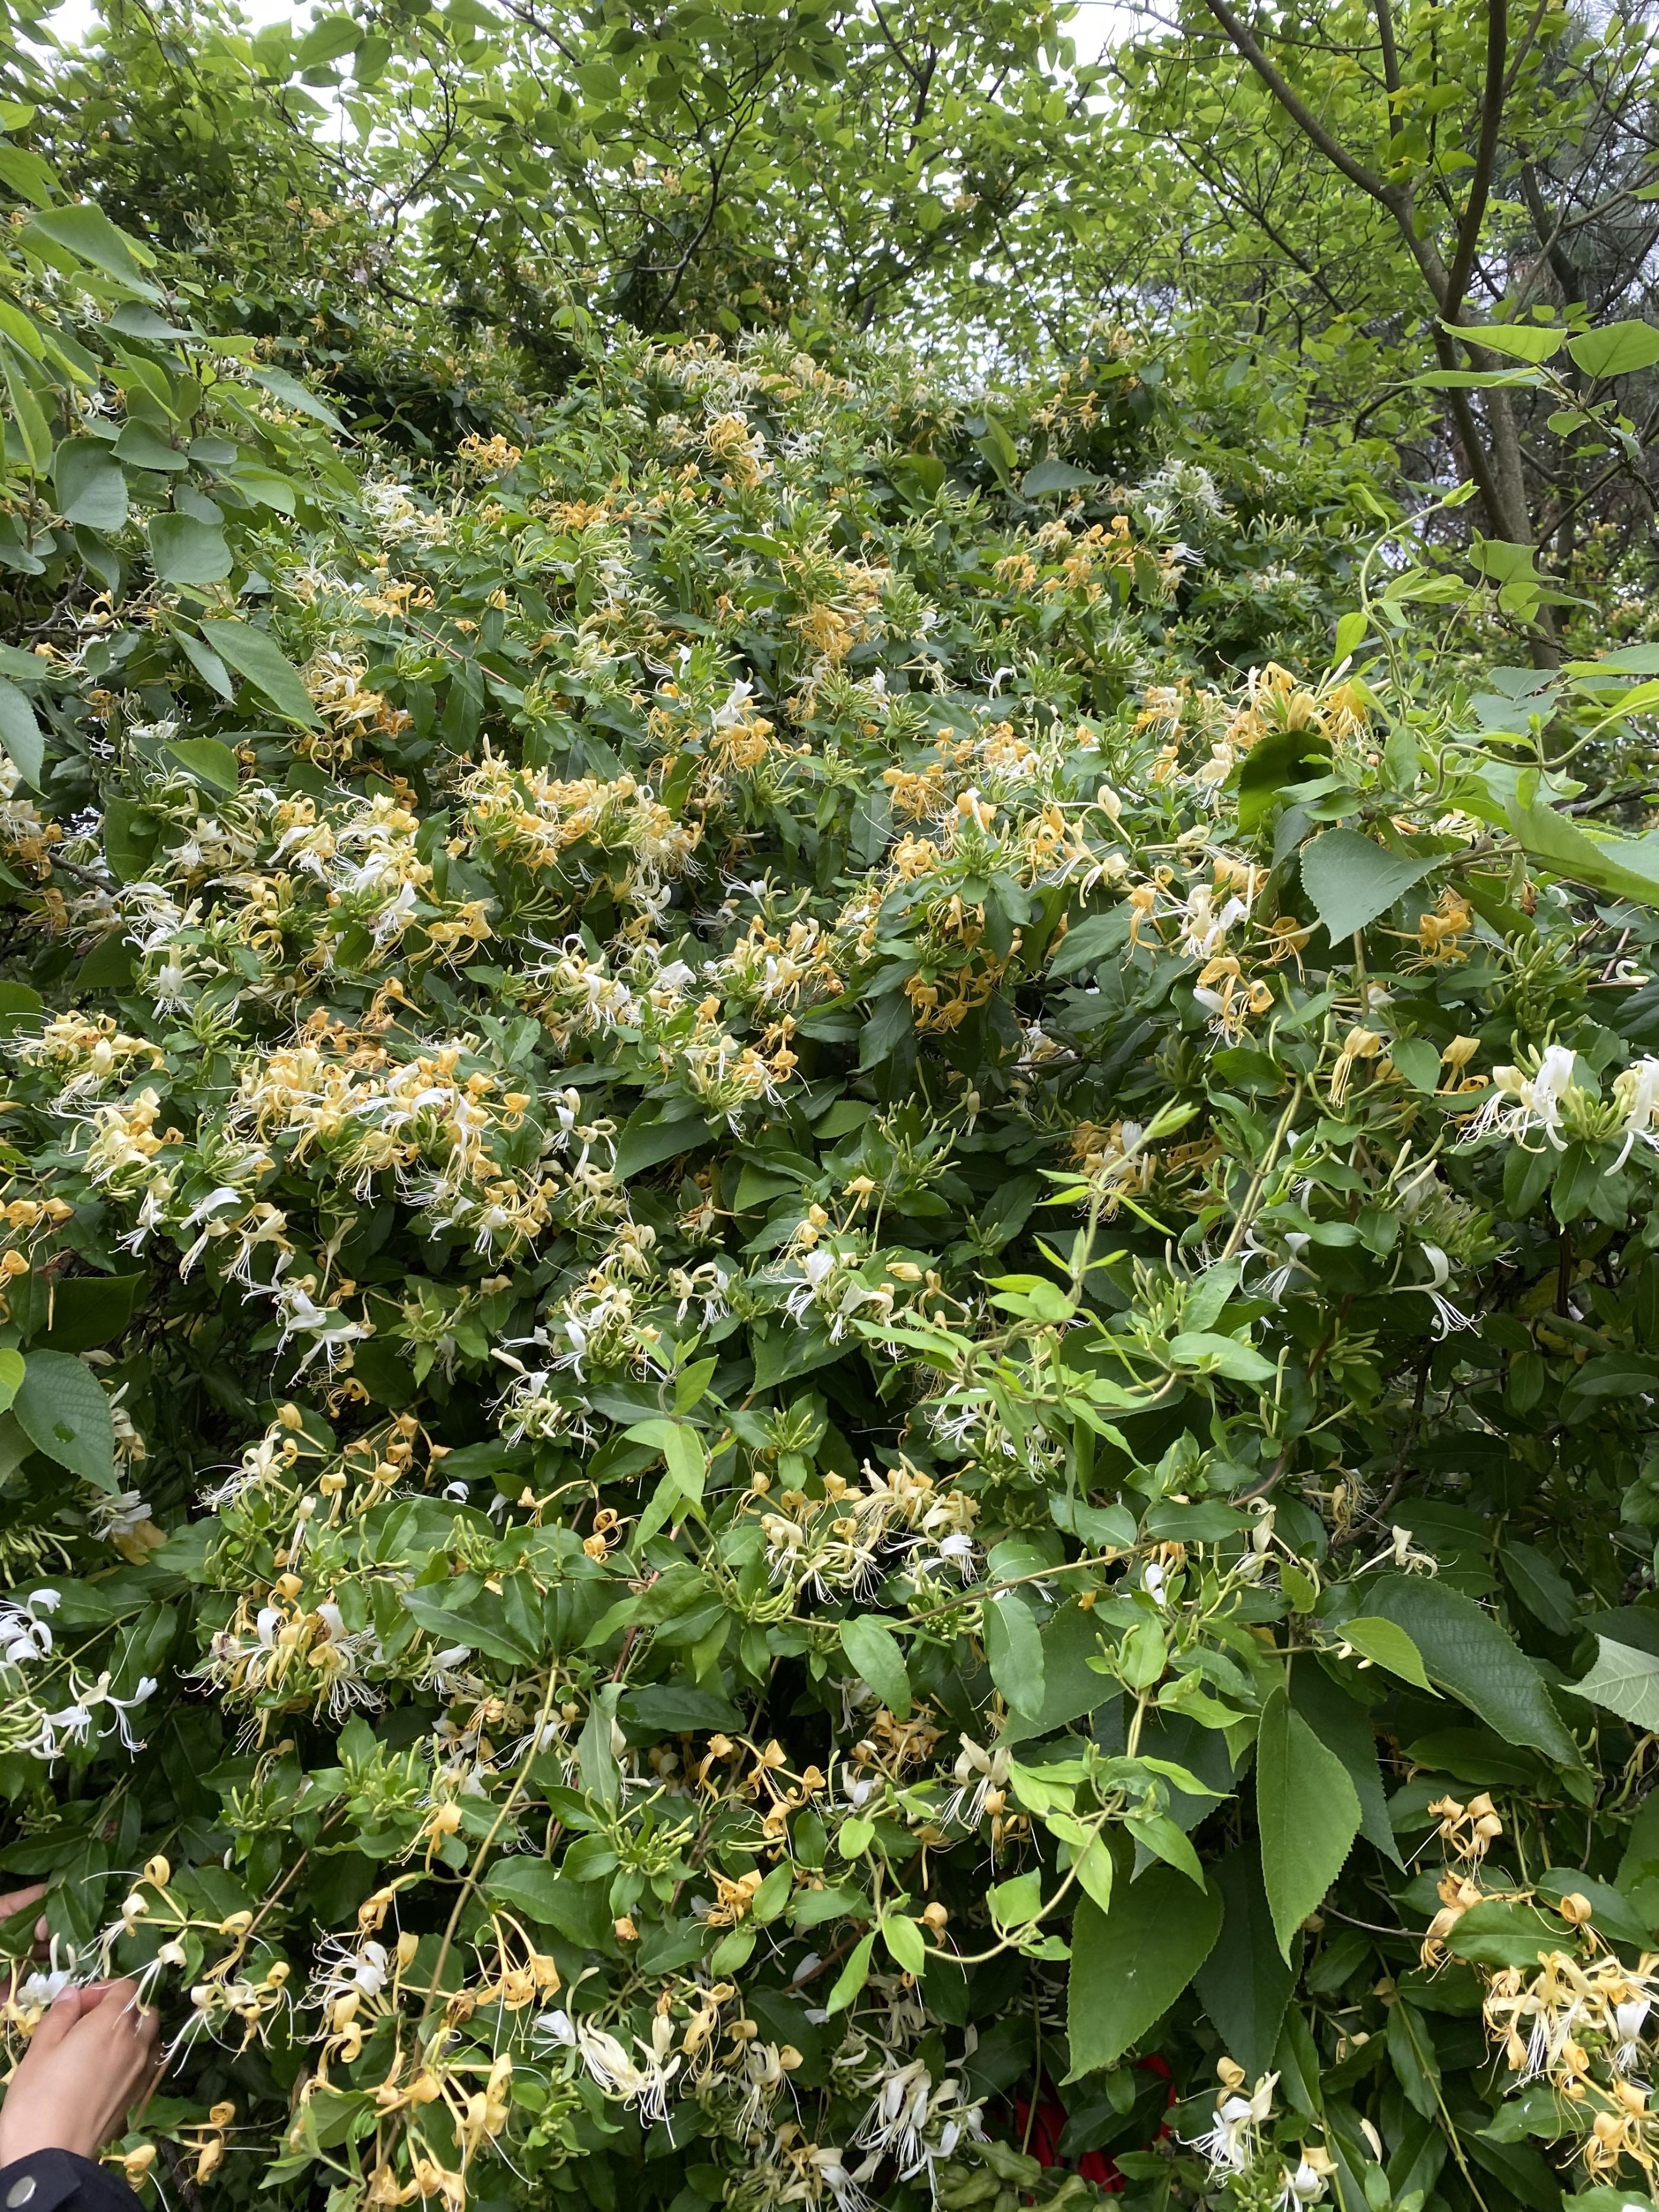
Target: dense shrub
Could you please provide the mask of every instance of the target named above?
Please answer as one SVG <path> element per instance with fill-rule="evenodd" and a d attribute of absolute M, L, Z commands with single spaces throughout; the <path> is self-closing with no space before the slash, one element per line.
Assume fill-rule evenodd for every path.
<path fill-rule="evenodd" d="M 1659 1719 L 1655 1164 L 1659 1127 L 1653 847 L 1575 820 L 1566 756 L 1595 763 L 1650 702 L 1644 652 L 1459 689 L 1408 641 L 1419 599 L 1492 633 L 1487 588 L 1374 560 L 1329 665 L 1206 684 L 1191 648 L 1193 477 L 1105 481 L 1064 405 L 970 417 L 898 370 L 844 380 L 785 344 L 617 348 L 515 447 L 474 438 L 442 477 L 335 453 L 304 390 L 165 322 L 119 242 L 49 217 L 11 247 L 44 402 L 12 441 L 15 648 L 3 660 L 7 1302 L 0 1425 L 0 1765 L 9 1872 L 51 1878 L 52 1962 L 14 1969 L 3 2029 L 16 2049 L 60 1975 L 131 1970 L 164 2013 L 172 2070 L 125 2150 L 135 2179 L 300 2202 L 902 2206 L 1077 2202 L 1121 2180 L 1136 2203 L 1532 2205 L 1651 2167 L 1646 2078 L 1659 1832 L 1645 1790 Z"/>

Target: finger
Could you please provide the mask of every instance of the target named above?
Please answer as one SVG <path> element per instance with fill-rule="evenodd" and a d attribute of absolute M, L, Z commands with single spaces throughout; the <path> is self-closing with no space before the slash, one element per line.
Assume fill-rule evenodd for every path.
<path fill-rule="evenodd" d="M 40 1882 L 8 1893 L 0 1893 L 0 1922 L 21 1912 L 44 1897 L 46 1893 L 46 1883 Z"/>
<path fill-rule="evenodd" d="M 44 1958 L 48 1955 L 50 1945 L 50 1928 L 48 1919 L 44 1914 L 37 1919 L 34 1929 L 34 1955 Z"/>
<path fill-rule="evenodd" d="M 112 2020 L 123 2014 L 138 2014 L 138 1983 L 134 1978 L 127 1977 L 100 1984 L 98 2010 Z"/>
<path fill-rule="evenodd" d="M 62 1992 L 48 2008 L 30 2039 L 29 2051 L 45 2054 L 60 2045 L 82 2016 L 83 2008 L 83 1991 L 70 1987 Z"/>

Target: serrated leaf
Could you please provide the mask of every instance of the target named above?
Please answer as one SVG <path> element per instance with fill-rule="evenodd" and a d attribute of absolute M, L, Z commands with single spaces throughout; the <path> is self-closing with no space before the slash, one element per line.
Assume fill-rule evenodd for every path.
<path fill-rule="evenodd" d="M 1067 2017 L 1071 2081 L 1114 2063 L 1153 2026 L 1191 1981 L 1212 1949 L 1220 1929 L 1223 1907 L 1218 1893 L 1196 1891 L 1182 1874 L 1161 1863 L 1152 1866 L 1134 1882 L 1119 1885 L 1106 1912 L 1091 1900 L 1080 1902 L 1073 1922 Z"/>
<path fill-rule="evenodd" d="M 1296 1980 L 1296 1966 L 1281 1955 L 1255 1849 L 1242 1844 L 1208 1870 L 1210 1885 L 1219 1893 L 1224 1910 L 1218 1941 L 1196 1975 L 1196 1992 L 1228 2052 L 1253 2080 L 1271 2069 L 1286 2007 Z"/>
<path fill-rule="evenodd" d="M 1577 1748 L 1553 1706 L 1537 1669 L 1494 1618 L 1437 1577 L 1386 1577 L 1364 1589 L 1368 1609 L 1398 1623 L 1415 1643 L 1431 1680 L 1455 1694 L 1509 1743 L 1531 1747 L 1565 1766 L 1579 1765 Z"/>
<path fill-rule="evenodd" d="M 1296 1931 L 1322 1901 L 1346 1862 L 1360 1826 L 1360 1807 L 1354 1786 L 1340 1760 L 1325 1746 L 1279 1689 L 1263 1705 L 1258 1736 L 1256 1786 L 1261 1874 L 1281 1955 L 1288 1959 Z"/>
<path fill-rule="evenodd" d="M 1392 851 L 1355 831 L 1340 827 L 1324 831 L 1304 848 L 1301 858 L 1302 884 L 1334 945 L 1364 929 L 1389 909 L 1403 893 L 1440 864 L 1439 856 Z"/>

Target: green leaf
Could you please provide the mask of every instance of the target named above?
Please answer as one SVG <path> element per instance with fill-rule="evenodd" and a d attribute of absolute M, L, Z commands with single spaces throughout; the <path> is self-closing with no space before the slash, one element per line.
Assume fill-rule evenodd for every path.
<path fill-rule="evenodd" d="M 67 522 L 105 532 L 118 530 L 125 524 L 130 508 L 126 477 L 109 444 L 91 437 L 71 437 L 58 445 L 53 460 L 53 474 L 60 510 Z"/>
<path fill-rule="evenodd" d="M 204 619 L 198 625 L 204 638 L 233 670 L 240 674 L 284 717 L 306 727 L 319 727 L 317 713 L 299 673 L 268 631 L 240 621 Z"/>
<path fill-rule="evenodd" d="M 13 1347 L 0 1348 L 0 1412 L 3 1412 L 11 1406 L 24 1379 L 25 1364 L 22 1355 Z"/>
<path fill-rule="evenodd" d="M 501 1600 L 488 1593 L 468 1602 L 454 1599 L 447 1585 L 417 1585 L 401 1593 L 400 1606 L 441 1647 L 460 1645 L 514 1665 L 532 1663 L 538 1655 L 508 1626 Z"/>
<path fill-rule="evenodd" d="M 623 1433 L 629 1441 L 642 1443 L 662 1454 L 668 1471 L 635 1531 L 635 1542 L 641 1541 L 678 1516 L 681 1506 L 701 1510 L 708 1468 L 707 1454 L 699 1433 L 689 1423 L 665 1417 L 656 1417 L 631 1425 Z"/>
<path fill-rule="evenodd" d="M 1292 1941 L 1303 1921 L 1320 1905 L 1346 1862 L 1360 1826 L 1360 1804 L 1343 1763 L 1325 1746 L 1279 1689 L 1273 1693 L 1262 1709 L 1258 1740 L 1256 1788 L 1262 1878 L 1282 1957 L 1288 1958 Z"/>
<path fill-rule="evenodd" d="M 1433 1094 L 1439 1086 L 1441 1064 L 1439 1053 L 1431 1042 L 1421 1038 L 1404 1037 L 1393 1040 L 1389 1048 L 1389 1058 L 1413 1088 L 1425 1094 Z"/>
<path fill-rule="evenodd" d="M 1098 483 L 1101 480 L 1097 475 L 1057 459 L 1048 459 L 1037 464 L 1024 474 L 1021 484 L 1021 493 L 1029 501 Z"/>
<path fill-rule="evenodd" d="M 329 63 L 355 52 L 363 35 L 361 27 L 348 15 L 334 14 L 317 21 L 299 44 L 294 57 L 294 70 L 300 72 Z"/>
<path fill-rule="evenodd" d="M 1301 881 L 1334 946 L 1360 931 L 1388 910 L 1404 892 L 1441 863 L 1439 855 L 1394 852 L 1352 830 L 1339 827 L 1324 831 L 1304 848 L 1301 858 Z"/>
<path fill-rule="evenodd" d="M 41 240 L 55 246 L 111 277 L 137 295 L 160 305 L 164 295 L 143 276 L 141 264 L 151 264 L 154 258 L 148 249 L 118 229 L 99 210 L 87 204 L 34 210 L 21 234 L 21 244 L 39 250 Z"/>
<path fill-rule="evenodd" d="M 228 746 L 216 738 L 202 737 L 171 740 L 165 750 L 198 782 L 206 787 L 226 795 L 234 795 L 240 786 L 240 767 L 234 754 Z"/>
<path fill-rule="evenodd" d="M 1507 1742 L 1538 1749 L 1561 1765 L 1580 1765 L 1572 1739 L 1554 1710 L 1540 1673 L 1495 1619 L 1437 1577 L 1404 1576 L 1382 1578 L 1365 1592 L 1370 1610 L 1402 1626 L 1416 1644 L 1431 1679 L 1456 1696 Z"/>
<path fill-rule="evenodd" d="M 580 1948 L 596 1951 L 613 1946 L 612 1923 L 602 1887 L 559 1875 L 538 1857 L 514 1855 L 495 1863 L 482 1883 L 485 1896 L 539 1924 L 551 1927 Z"/>
<path fill-rule="evenodd" d="M 1255 1850 L 1248 1844 L 1237 1846 L 1209 1869 L 1210 1882 L 1221 1898 L 1223 1914 L 1218 1941 L 1196 1976 L 1196 1992 L 1227 2051 L 1253 2080 L 1272 2068 L 1285 2014 L 1296 1978 L 1297 1966 L 1280 1954 Z"/>
<path fill-rule="evenodd" d="M 911 1685 L 902 1650 L 889 1627 L 879 1618 L 867 1615 L 845 1619 L 840 1623 L 839 1634 L 842 1650 L 857 1674 L 899 1719 L 908 1717 L 912 1701 Z"/>
<path fill-rule="evenodd" d="M 708 1123 L 700 1116 L 684 1116 L 664 1121 L 657 1117 L 660 1110 L 653 1103 L 636 1110 L 623 1126 L 617 1141 L 616 1174 L 620 1182 L 626 1182 L 652 1167 L 708 1144 L 711 1133 Z"/>
<path fill-rule="evenodd" d="M 1447 325 L 1466 343 L 1534 365 L 1548 360 L 1559 351 L 1567 335 L 1562 328 L 1517 324 L 1473 325 Z"/>
<path fill-rule="evenodd" d="M 1496 1967 L 1529 1966 L 1537 1963 L 1540 1951 L 1562 1948 L 1564 1923 L 1545 1915 L 1531 1905 L 1504 1901 L 1489 1901 L 1475 1905 L 1460 1917 L 1445 1939 L 1447 1949 L 1455 1957 Z"/>
<path fill-rule="evenodd" d="M 1407 1632 L 1394 1622 L 1380 1616 L 1361 1616 L 1341 1623 L 1335 1633 L 1364 1657 L 1426 1692 L 1431 1688 L 1419 1652 Z"/>
<path fill-rule="evenodd" d="M 994 1684 L 1015 1711 L 1030 1718 L 1041 1713 L 1044 1701 L 1045 1672 L 1042 1636 L 1031 1613 L 1014 1592 L 1005 1592 L 986 1603 L 983 1616 L 987 1661 Z"/>
<path fill-rule="evenodd" d="M 1080 1901 L 1073 1923 L 1068 1996 L 1069 2081 L 1113 2064 L 1158 2021 L 1208 1958 L 1220 1930 L 1224 1906 L 1219 1891 L 1197 1892 L 1182 1874 L 1158 1863 L 1132 1883 L 1119 1885 L 1106 1913 L 1091 1900 Z"/>
<path fill-rule="evenodd" d="M 1518 1600 L 1541 1625 L 1557 1635 L 1570 1635 L 1577 1626 L 1581 1607 L 1570 1583 L 1551 1559 L 1532 1545 L 1506 1535 L 1498 1549 L 1498 1563 Z"/>
<path fill-rule="evenodd" d="M 1170 1361 L 1177 1367 L 1194 1367 L 1239 1382 L 1260 1384 L 1273 1381 L 1277 1371 L 1275 1364 L 1247 1343 L 1232 1337 L 1204 1331 L 1180 1334 L 1170 1341 Z"/>
<path fill-rule="evenodd" d="M 1517 773 L 1503 763 L 1489 763 L 1481 772 L 1480 781 L 1498 799 L 1528 856 L 1552 872 L 1647 907 L 1659 907 L 1659 842 L 1583 827 L 1546 802 L 1547 787 L 1535 767 Z"/>
<path fill-rule="evenodd" d="M 1397 1867 L 1402 1864 L 1389 1812 L 1379 1759 L 1376 1736 L 1370 1714 L 1322 1667 L 1297 1667 L 1291 1675 L 1291 1695 L 1293 1706 L 1345 1768 L 1356 1791 L 1361 1811 L 1360 1834 Z"/>
<path fill-rule="evenodd" d="M 283 407 L 307 415 L 336 433 L 343 434 L 344 427 L 336 412 L 297 378 L 282 369 L 251 363 L 248 372 L 252 378 Z"/>
<path fill-rule="evenodd" d="M 1332 656 L 1332 665 L 1339 665 L 1351 656 L 1363 642 L 1371 626 L 1370 615 L 1362 610 L 1354 610 L 1344 614 L 1337 623 Z"/>
<path fill-rule="evenodd" d="M 874 1941 L 874 1931 L 861 1939 L 853 1950 L 825 2001 L 825 2012 L 831 2015 L 845 2008 L 860 1993 L 868 1977 Z"/>
<path fill-rule="evenodd" d="M 45 738 L 27 698 L 10 681 L 0 677 L 0 742 L 23 780 L 37 791 L 43 788 Z"/>
<path fill-rule="evenodd" d="M 880 1923 L 880 1931 L 886 1948 L 896 1964 L 903 1970 L 919 1977 L 925 1974 L 927 1963 L 926 1942 L 919 1923 L 901 1913 L 893 1913 L 884 1917 Z"/>
<path fill-rule="evenodd" d="M 141 1274 L 69 1277 L 54 1283 L 46 1301 L 46 1331 L 38 1340 L 53 1351 L 74 1354 L 109 1343 L 125 1331 L 130 1322 L 139 1294 L 148 1279 Z"/>
<path fill-rule="evenodd" d="M 1060 941 L 1048 967 L 1051 976 L 1060 977 L 1117 960 L 1127 943 L 1133 912 L 1126 902 L 1105 914 L 1087 915 L 1072 925 Z"/>
<path fill-rule="evenodd" d="M 42 1350 L 27 1354 L 25 1376 L 12 1402 L 12 1412 L 35 1449 L 98 1488 L 114 1493 L 119 1487 L 114 1464 L 114 1431 L 107 1396 L 90 1370 L 80 1359 L 64 1352 Z"/>
<path fill-rule="evenodd" d="M 609 1682 L 595 1691 L 578 1744 L 578 1764 L 584 1791 L 608 1811 L 615 1813 L 621 1801 L 620 1766 L 611 1738 L 621 1692 L 618 1685 Z"/>
<path fill-rule="evenodd" d="M 200 586 L 222 581 L 231 572 L 232 556 L 222 527 L 183 513 L 166 512 L 153 516 L 148 528 L 152 562 L 158 577 L 163 581 L 188 586 Z"/>
<path fill-rule="evenodd" d="M 1596 1662 L 1583 1678 L 1571 1686 L 1574 1693 L 1615 1714 L 1641 1731 L 1659 1730 L 1659 1657 L 1598 1634 Z"/>
<path fill-rule="evenodd" d="M 1110 1852 L 1102 1838 L 1097 1835 L 1091 1838 L 1074 1859 L 1079 1882 L 1085 1893 L 1102 1911 L 1109 1911 L 1115 1883 L 1115 1869 Z"/>
<path fill-rule="evenodd" d="M 1569 341 L 1568 350 L 1577 366 L 1592 378 L 1601 379 L 1632 373 L 1659 363 L 1659 328 L 1642 320 L 1621 320 L 1583 333 Z"/>

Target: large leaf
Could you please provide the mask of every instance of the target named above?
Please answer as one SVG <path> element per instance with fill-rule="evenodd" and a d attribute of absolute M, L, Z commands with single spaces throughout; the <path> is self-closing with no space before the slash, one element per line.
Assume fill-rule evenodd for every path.
<path fill-rule="evenodd" d="M 1500 1625 L 1471 1600 L 1455 1591 L 1437 1577 L 1382 1577 L 1366 1591 L 1367 1610 L 1395 1621 L 1413 1638 L 1431 1679 L 1456 1696 L 1507 1742 L 1534 1747 L 1562 1765 L 1577 1765 L 1579 1758 L 1571 1736 L 1552 1704 L 1541 1675 Z"/>
<path fill-rule="evenodd" d="M 623 1126 L 617 1141 L 616 1174 L 623 1182 L 660 1163 L 691 1151 L 708 1142 L 710 1128 L 701 1115 L 665 1120 L 656 1119 L 658 1109 L 652 1105 L 638 1109 Z"/>
<path fill-rule="evenodd" d="M 1302 882 L 1334 945 L 1364 928 L 1389 909 L 1405 891 L 1440 864 L 1441 855 L 1398 852 L 1387 848 L 1355 831 L 1340 827 L 1324 831 L 1304 848 L 1301 858 Z"/>
<path fill-rule="evenodd" d="M 501 1599 L 488 1592 L 467 1603 L 446 1600 L 444 1585 L 413 1587 L 401 1594 L 402 1608 L 441 1647 L 463 1646 L 515 1665 L 532 1663 L 538 1655 L 507 1625 Z"/>
<path fill-rule="evenodd" d="M 1455 326 L 1457 335 L 1470 344 L 1534 365 L 1551 358 L 1559 349 L 1567 334 L 1564 329 L 1528 325 Z"/>
<path fill-rule="evenodd" d="M 1073 1923 L 1068 1996 L 1070 2081 L 1114 2063 L 1161 2017 L 1207 1959 L 1220 1931 L 1224 1904 L 1219 1891 L 1199 1892 L 1182 1874 L 1161 1863 L 1152 1865 L 1135 1882 L 1117 1884 L 1108 1913 L 1090 1900 L 1080 1902 Z"/>
<path fill-rule="evenodd" d="M 204 620 L 199 626 L 204 638 L 231 668 L 246 678 L 283 717 L 306 726 L 318 727 L 317 713 L 298 671 L 268 632 L 246 623 L 227 620 Z"/>
<path fill-rule="evenodd" d="M 1425 1691 L 1431 1686 L 1419 1652 L 1408 1634 L 1395 1623 L 1379 1616 L 1358 1616 L 1342 1623 L 1339 1632 L 1344 1640 L 1364 1659 Z"/>
<path fill-rule="evenodd" d="M 514 1856 L 496 1863 L 482 1885 L 487 1897 L 538 1923 L 549 1926 L 580 1948 L 598 1950 L 612 1945 L 612 1928 L 602 1886 L 579 1882 L 559 1875 L 539 1858 Z"/>
<path fill-rule="evenodd" d="M 73 437 L 62 441 L 54 455 L 53 475 L 61 513 L 70 523 L 102 531 L 119 530 L 127 520 L 129 501 L 125 474 L 108 444 L 92 437 Z"/>
<path fill-rule="evenodd" d="M 1594 378 L 1604 378 L 1632 373 L 1659 363 L 1659 328 L 1644 321 L 1629 319 L 1618 321 L 1572 337 L 1567 349 L 1577 368 Z"/>
<path fill-rule="evenodd" d="M 28 700 L 16 686 L 4 678 L 0 678 L 0 743 L 25 781 L 37 790 L 42 789 L 46 739 Z"/>
<path fill-rule="evenodd" d="M 1355 1790 L 1360 1807 L 1360 1833 L 1395 1865 L 1401 1863 L 1388 1808 L 1388 1801 L 1381 1771 L 1376 1733 L 1370 1713 L 1321 1666 L 1297 1666 L 1291 1673 L 1291 1696 L 1292 1705 L 1343 1765 Z"/>
<path fill-rule="evenodd" d="M 1281 1955 L 1286 1958 L 1300 1923 L 1320 1905 L 1346 1859 L 1361 1822 L 1358 1798 L 1346 1768 L 1291 1705 L 1285 1692 L 1279 1690 L 1263 1705 L 1258 1737 L 1256 1794 L 1263 1883 Z"/>
<path fill-rule="evenodd" d="M 1045 1663 L 1041 1633 L 1029 1607 L 1013 1592 L 1003 1592 L 984 1607 L 984 1633 L 987 1659 L 993 1680 L 1013 1710 L 1029 1718 L 1042 1714 L 1045 1691 Z"/>
<path fill-rule="evenodd" d="M 264 364 L 250 366 L 249 375 L 283 406 L 308 416 L 337 433 L 344 428 L 337 413 L 293 374 L 283 370 Z"/>
<path fill-rule="evenodd" d="M 1046 496 L 1096 484 L 1101 480 L 1097 475 L 1057 459 L 1048 459 L 1035 465 L 1023 477 L 1020 489 L 1024 497 L 1033 501 Z"/>
<path fill-rule="evenodd" d="M 890 1628 L 879 1618 L 866 1615 L 847 1618 L 839 1624 L 839 1637 L 843 1651 L 860 1678 L 900 1720 L 908 1717 L 911 1708 L 911 1685 L 902 1650 Z"/>
<path fill-rule="evenodd" d="M 143 276 L 141 264 L 153 259 L 147 249 L 119 230 L 100 211 L 88 204 L 34 210 L 22 234 L 25 246 L 46 242 L 65 251 L 140 296 L 159 304 L 164 295 Z"/>
<path fill-rule="evenodd" d="M 1650 907 L 1659 906 L 1659 842 L 1583 827 L 1547 803 L 1543 780 L 1536 768 L 1522 770 L 1503 796 L 1509 823 L 1530 858 L 1552 872 L 1572 878 L 1596 890 Z M 1500 788 L 1492 769 L 1483 771 L 1483 781 Z"/>
<path fill-rule="evenodd" d="M 98 1487 L 112 1493 L 120 1488 L 114 1467 L 114 1433 L 108 1398 L 99 1382 L 82 1360 L 64 1352 L 38 1349 L 27 1354 L 25 1375 L 11 1406 L 14 1414 L 31 1443 L 46 1456 Z"/>
<path fill-rule="evenodd" d="M 223 580 L 230 573 L 233 560 L 222 529 L 188 514 L 168 512 L 155 514 L 148 526 L 151 556 L 157 576 L 164 581 L 188 586 L 206 585 Z"/>
<path fill-rule="evenodd" d="M 1597 1634 L 1597 1661 L 1589 1672 L 1571 1687 L 1575 1694 L 1618 1715 L 1641 1731 L 1659 1730 L 1659 1657 Z"/>
<path fill-rule="evenodd" d="M 1210 1883 L 1219 1893 L 1224 1910 L 1218 1938 L 1196 1975 L 1196 1991 L 1227 2052 L 1253 2079 L 1267 2071 L 1273 2064 L 1285 2009 L 1296 1979 L 1296 1966 L 1281 1954 L 1255 1850 L 1247 1844 L 1237 1847 L 1209 1870 Z"/>

